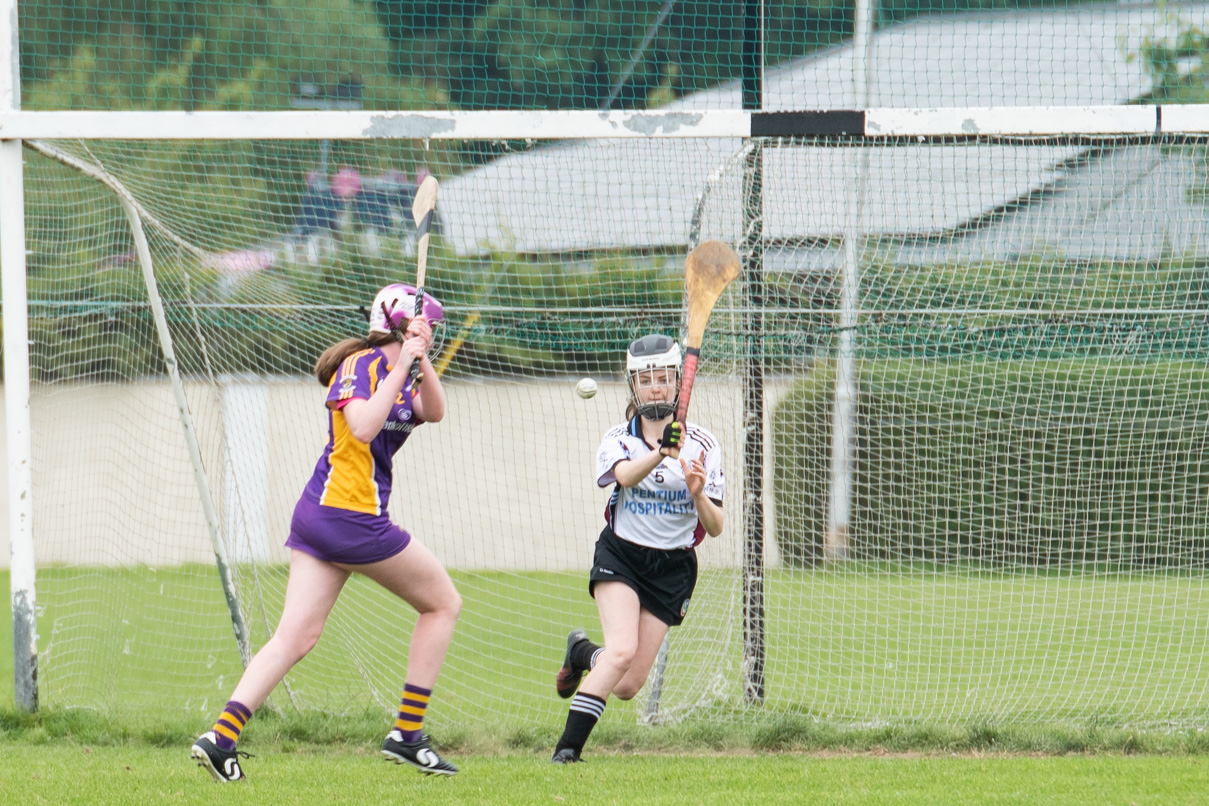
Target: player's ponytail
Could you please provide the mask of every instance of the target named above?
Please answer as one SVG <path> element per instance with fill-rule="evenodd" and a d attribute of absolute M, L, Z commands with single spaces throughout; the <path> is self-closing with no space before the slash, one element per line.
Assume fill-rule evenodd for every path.
<path fill-rule="evenodd" d="M 314 372 L 321 385 L 328 386 L 340 365 L 350 354 L 374 347 L 379 347 L 397 341 L 394 335 L 386 333 L 371 332 L 365 337 L 354 337 L 345 339 L 326 349 L 320 356 L 315 365 Z"/>

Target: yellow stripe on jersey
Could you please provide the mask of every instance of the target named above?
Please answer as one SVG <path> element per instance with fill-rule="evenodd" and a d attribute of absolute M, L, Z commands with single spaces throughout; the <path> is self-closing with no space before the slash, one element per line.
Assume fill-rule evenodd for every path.
<path fill-rule="evenodd" d="M 353 434 L 342 411 L 334 409 L 330 412 L 333 447 L 329 457 L 330 471 L 320 503 L 328 506 L 376 515 L 381 514 L 379 491 L 375 479 L 375 465 L 369 444 L 359 441 Z M 378 386 L 378 370 L 383 359 L 377 358 L 368 367 L 371 396 Z M 350 356 L 342 366 L 341 374 L 353 371 L 357 358 L 365 355 L 367 351 L 361 351 Z M 351 387 L 348 391 L 350 398 L 352 393 Z M 341 399 L 346 399 L 342 392 Z"/>
<path fill-rule="evenodd" d="M 354 353 L 347 357 L 342 363 L 339 372 L 333 376 L 333 383 L 337 375 L 343 378 L 347 377 L 355 371 L 355 366 L 358 359 L 371 351 L 363 350 Z M 338 399 L 340 401 L 351 399 L 355 390 L 351 383 L 346 383 L 339 394 Z"/>

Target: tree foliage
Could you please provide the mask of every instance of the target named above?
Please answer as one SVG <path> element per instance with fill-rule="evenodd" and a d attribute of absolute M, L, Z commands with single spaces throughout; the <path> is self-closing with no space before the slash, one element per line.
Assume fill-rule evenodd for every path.
<path fill-rule="evenodd" d="M 73 90 L 53 97 L 66 108 L 241 108 L 288 108 L 291 79 L 305 73 L 329 82 L 356 74 L 366 82 L 366 108 L 411 108 L 413 97 L 400 97 L 399 86 L 425 87 L 423 104 L 431 108 L 648 108 L 740 75 L 746 3 L 717 0 L 297 0 L 62 0 L 23 4 L 21 12 L 21 69 L 28 86 L 72 76 Z M 763 4 L 766 66 L 775 66 L 844 40 L 851 34 L 854 3 L 834 0 L 767 0 Z M 938 11 L 1021 6 L 1015 0 L 897 0 L 877 7 L 882 24 Z M 227 85 L 251 83 L 251 90 L 231 91 Z M 1056 4 L 1054 0 L 1022 0 L 1025 5 Z"/>

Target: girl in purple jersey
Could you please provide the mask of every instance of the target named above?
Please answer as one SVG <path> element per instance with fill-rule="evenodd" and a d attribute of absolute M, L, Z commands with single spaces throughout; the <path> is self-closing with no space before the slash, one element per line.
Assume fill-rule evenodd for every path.
<path fill-rule="evenodd" d="M 427 773 L 453 775 L 458 769 L 438 755 L 421 729 L 423 718 L 461 610 L 461 599 L 444 567 L 427 548 L 389 520 L 386 509 L 392 486 L 392 458 L 417 424 L 441 421 L 446 411 L 442 384 L 426 354 L 432 341 L 431 322 L 442 319 L 441 305 L 433 298 L 424 294 L 422 315 L 414 316 L 417 290 L 397 283 L 381 290 L 372 304 L 367 337 L 343 340 L 323 353 L 316 365 L 317 378 L 327 387 L 328 442 L 295 509 L 286 545 L 292 550 L 284 608 L 276 632 L 251 660 L 218 721 L 194 743 L 190 755 L 219 782 L 243 779 L 236 747 L 242 728 L 288 671 L 315 646 L 340 592 L 353 571 L 369 577 L 416 609 L 419 615 L 411 636 L 403 695 L 397 718 L 383 745 L 381 754 L 397 763 L 407 763 Z M 414 388 L 408 380 L 411 363 L 420 360 L 421 382 Z"/>
<path fill-rule="evenodd" d="M 596 480 L 601 487 L 615 485 L 606 512 L 606 524 L 596 544 L 589 585 L 600 615 L 605 647 L 594 645 L 581 628 L 570 631 L 563 666 L 556 677 L 556 690 L 563 699 L 573 697 L 564 731 L 551 758 L 554 763 L 578 763 L 586 740 L 602 715 L 609 694 L 624 700 L 633 698 L 644 684 L 669 628 L 683 623 L 698 575 L 695 547 L 707 534 L 716 537 L 724 527 L 722 504 L 724 488 L 721 451 L 715 436 L 697 424 L 674 422 L 680 384 L 681 356 L 679 345 L 666 335 L 647 335 L 633 342 L 627 352 L 627 375 L 631 396 L 626 421 L 606 432 L 596 456 Z"/>

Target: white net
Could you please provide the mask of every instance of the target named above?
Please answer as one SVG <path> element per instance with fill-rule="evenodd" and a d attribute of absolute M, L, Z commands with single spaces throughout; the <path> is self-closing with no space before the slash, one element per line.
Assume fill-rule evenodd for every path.
<path fill-rule="evenodd" d="M 139 255 L 116 197 L 128 192 L 139 207 L 205 469 L 205 479 L 255 650 L 275 626 L 284 592 L 289 516 L 326 439 L 321 388 L 309 372 L 323 348 L 366 327 L 361 311 L 380 286 L 414 277 L 416 245 L 409 212 L 417 166 L 411 145 L 342 142 L 263 144 L 57 142 L 35 144 L 30 159 L 32 279 L 47 267 L 71 272 L 73 283 L 30 283 L 35 379 L 34 438 L 39 594 L 51 636 L 40 659 L 44 703 L 116 709 L 213 712 L 233 687 L 240 665 L 197 486 L 143 282 Z M 601 637 L 585 576 L 609 491 L 596 488 L 592 476 L 595 449 L 606 429 L 623 419 L 626 399 L 621 370 L 628 341 L 650 330 L 681 331 L 683 250 L 669 247 L 622 254 L 521 254 L 453 247 L 450 233 L 491 223 L 464 219 L 477 196 L 443 181 L 427 288 L 446 304 L 441 346 L 450 411 L 446 422 L 417 430 L 398 460 L 391 514 L 450 567 L 466 604 L 431 718 L 482 727 L 506 717 L 524 724 L 559 721 L 566 708 L 551 686 L 568 630 L 581 625 Z M 343 593 L 319 647 L 290 674 L 274 705 L 337 712 L 397 705 L 413 615 L 404 603 L 356 578 Z M 644 702 L 629 706 L 649 718 L 672 718 L 714 698 L 712 692 L 734 671 L 737 538 L 729 537 L 702 550 L 703 572 L 693 619 L 675 638 L 656 711 Z M 727 383 L 706 374 L 696 392 L 694 418 L 719 423 L 739 418 Z M 492 189 L 504 199 L 529 193 L 518 169 Z M 602 391 L 591 401 L 576 397 L 573 386 L 584 376 L 599 378 Z M 70 484 L 83 505 L 63 508 L 54 492 Z M 634 213 L 625 205 L 613 207 L 609 227 L 619 230 Z M 293 176 L 284 166 L 301 166 L 288 192 L 265 176 Z M 321 178 L 314 169 L 323 150 L 339 161 Z M 445 180 L 440 154 L 429 154 L 424 167 Z M 80 401 L 97 421 L 78 429 Z M 566 220 L 569 230 L 593 222 Z"/>
<path fill-rule="evenodd" d="M 365 327 L 357 307 L 415 270 L 408 199 L 421 165 L 442 180 L 428 288 L 446 304 L 443 345 L 450 413 L 444 423 L 419 429 L 398 457 L 391 513 L 450 567 L 466 605 L 434 701 L 432 720 L 487 729 L 499 723 L 557 725 L 566 709 L 551 689 L 567 630 L 580 625 L 600 636 L 585 577 L 608 491 L 595 489 L 590 468 L 597 442 L 626 406 L 620 370 L 626 344 L 641 333 L 683 331 L 683 258 L 690 243 L 714 237 L 735 245 L 748 265 L 714 310 L 690 417 L 720 436 L 727 465 L 727 530 L 702 550 L 702 574 L 686 625 L 672 631 L 666 669 L 624 713 L 649 720 L 743 719 L 755 712 L 744 686 L 757 680 L 769 709 L 847 722 L 1049 722 L 1088 717 L 1137 724 L 1196 722 L 1206 713 L 1198 681 L 1206 623 L 1205 315 L 1209 305 L 1200 138 L 938 138 L 884 143 L 723 138 L 596 140 L 554 145 L 391 141 L 40 142 L 28 160 L 35 506 L 44 700 L 51 705 L 213 713 L 232 689 L 241 664 L 130 230 L 111 188 L 45 154 L 93 167 L 139 203 L 220 527 L 255 650 L 279 616 L 289 515 L 323 445 L 322 390 L 306 373 L 322 348 Z M 291 673 L 275 705 L 338 712 L 396 706 L 412 613 L 366 580 L 352 580 L 318 648 Z M 845 561 L 825 561 L 836 483 L 831 465 L 841 279 L 854 268 L 856 396 Z M 572 389 L 586 375 L 601 381 L 601 393 L 585 402 Z"/>
<path fill-rule="evenodd" d="M 783 353 L 770 359 L 769 372 L 786 383 L 784 396 L 770 401 L 775 534 L 782 565 L 768 576 L 768 705 L 857 722 L 1052 722 L 1087 718 L 1130 723 L 1182 723 L 1203 720 L 1205 704 L 1193 679 L 1205 653 L 1196 637 L 1209 616 L 1204 570 L 1206 560 L 1205 369 L 1203 142 L 1172 139 L 989 138 L 831 148 L 809 141 L 781 141 L 764 164 L 765 324 L 778 340 L 813 336 L 806 362 Z M 854 318 L 855 417 L 836 426 L 839 285 L 854 268 L 860 275 Z M 848 443 L 854 457 L 847 545 L 830 546 L 835 439 Z M 779 332 L 791 312 L 812 314 L 814 324 Z"/>

